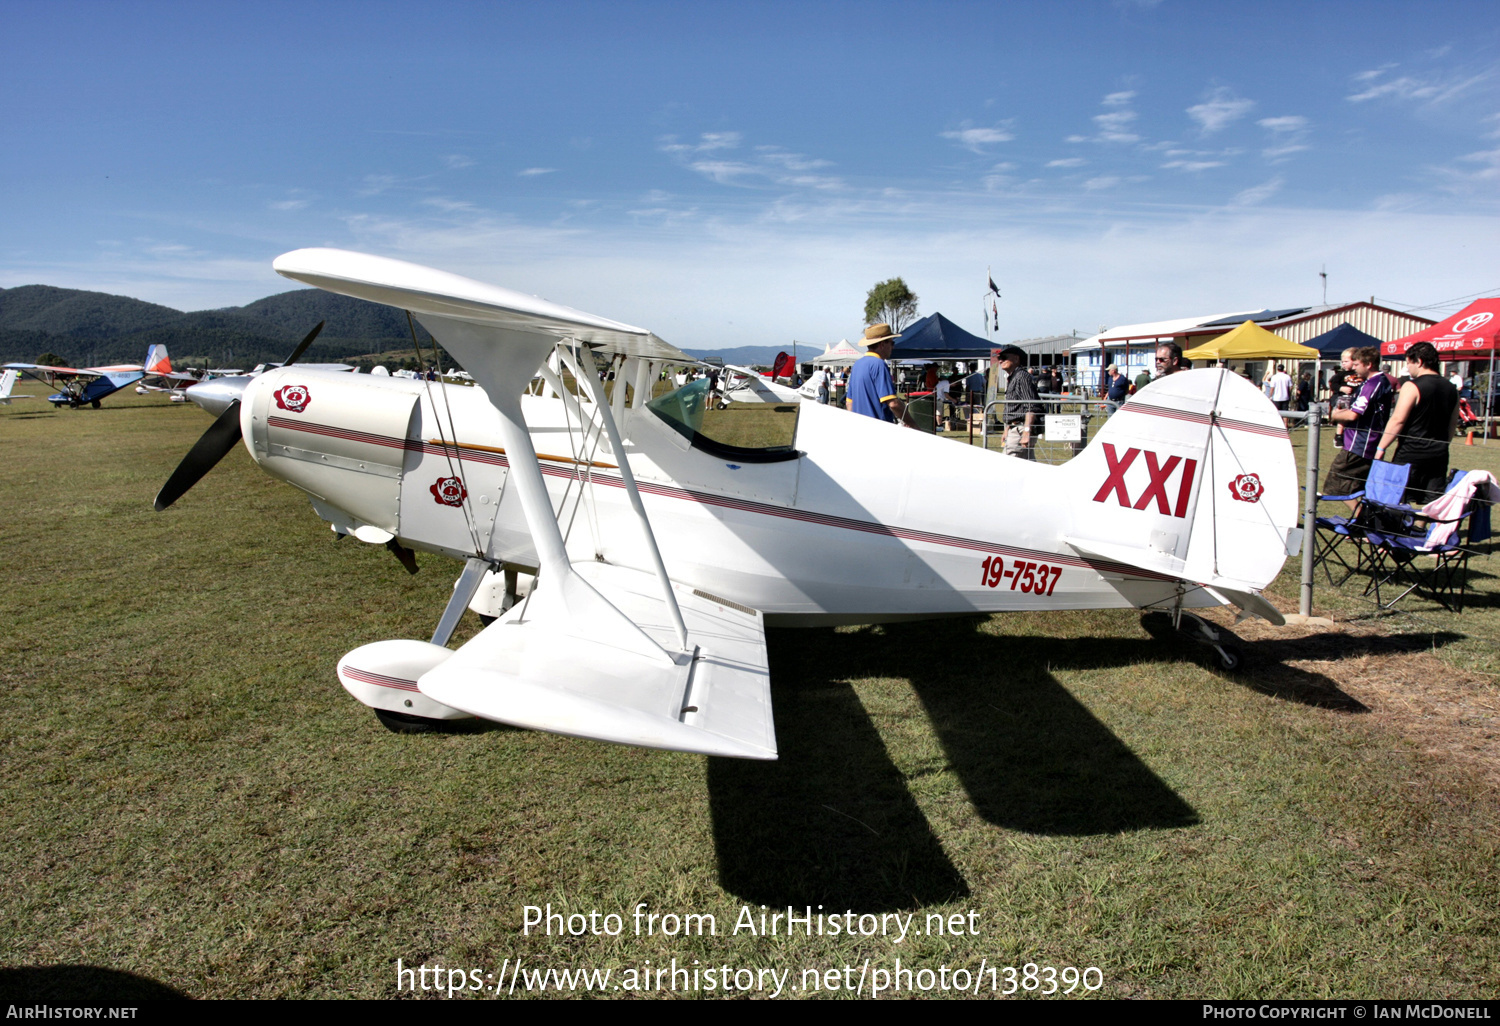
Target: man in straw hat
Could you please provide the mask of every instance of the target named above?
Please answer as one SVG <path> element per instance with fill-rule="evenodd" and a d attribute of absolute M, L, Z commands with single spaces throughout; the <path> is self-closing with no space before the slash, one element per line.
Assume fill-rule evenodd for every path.
<path fill-rule="evenodd" d="M 888 324 L 879 323 L 866 328 L 861 342 L 868 350 L 856 360 L 852 366 L 847 387 L 847 407 L 855 413 L 890 422 L 898 421 L 902 413 L 902 403 L 898 398 L 886 360 L 890 359 L 893 343 L 900 335 L 891 331 Z"/>

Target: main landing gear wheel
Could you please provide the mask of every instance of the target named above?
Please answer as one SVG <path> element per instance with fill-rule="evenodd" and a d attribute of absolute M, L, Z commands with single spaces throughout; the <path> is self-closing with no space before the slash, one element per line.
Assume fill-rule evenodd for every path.
<path fill-rule="evenodd" d="M 1222 645 L 1217 647 L 1219 667 L 1226 672 L 1236 672 L 1242 667 L 1243 656 L 1237 648 Z"/>
<path fill-rule="evenodd" d="M 450 729 L 450 721 L 413 715 L 380 709 L 374 709 L 375 714 L 381 723 L 390 731 L 401 734 L 414 734 L 444 732 Z"/>

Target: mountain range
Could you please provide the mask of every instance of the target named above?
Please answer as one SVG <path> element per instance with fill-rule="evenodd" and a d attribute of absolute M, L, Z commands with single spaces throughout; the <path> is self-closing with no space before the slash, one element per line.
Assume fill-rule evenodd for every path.
<path fill-rule="evenodd" d="M 327 323 L 305 360 L 329 362 L 360 355 L 412 348 L 406 316 L 394 308 L 316 289 L 298 289 L 260 299 L 245 306 L 187 312 L 119 295 L 41 285 L 27 285 L 0 290 L 0 362 L 36 362 L 43 353 L 51 353 L 73 367 L 141 361 L 149 344 L 164 343 L 178 365 L 206 363 L 210 365 L 249 367 L 263 361 L 280 360 L 320 320 Z M 684 350 L 691 355 L 720 357 L 727 363 L 769 365 L 779 350 L 776 346 Z M 428 337 L 419 327 L 419 337 L 425 345 Z"/>

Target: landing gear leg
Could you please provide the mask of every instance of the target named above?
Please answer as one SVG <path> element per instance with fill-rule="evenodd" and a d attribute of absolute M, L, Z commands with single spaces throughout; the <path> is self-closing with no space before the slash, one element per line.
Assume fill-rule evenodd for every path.
<path fill-rule="evenodd" d="M 1241 666 L 1244 659 L 1239 649 L 1227 643 L 1219 629 L 1195 614 L 1185 610 L 1179 605 L 1172 610 L 1174 627 L 1186 637 L 1215 651 L 1220 668 L 1227 672 L 1236 672 Z"/>

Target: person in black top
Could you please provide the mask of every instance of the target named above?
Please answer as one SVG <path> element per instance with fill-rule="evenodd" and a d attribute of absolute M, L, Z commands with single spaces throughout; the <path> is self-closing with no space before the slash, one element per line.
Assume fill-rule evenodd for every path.
<path fill-rule="evenodd" d="M 1033 431 L 1042 417 L 1043 410 L 1034 382 L 1025 365 L 1026 353 L 1018 347 L 1012 346 L 1004 348 L 999 355 L 999 364 L 1008 374 L 1005 397 L 1004 417 L 1005 433 L 1004 450 L 1006 454 L 1034 461 L 1034 447 L 1036 436 Z"/>
<path fill-rule="evenodd" d="M 1374 458 L 1383 459 L 1390 444 L 1400 438 L 1394 462 L 1411 466 L 1404 501 L 1424 504 L 1440 496 L 1446 489 L 1448 474 L 1448 446 L 1455 433 L 1459 414 L 1457 389 L 1438 372 L 1439 358 L 1436 348 L 1428 342 L 1418 342 L 1407 348 L 1405 356 L 1409 379 L 1401 385 L 1394 411 L 1381 438 Z"/>

